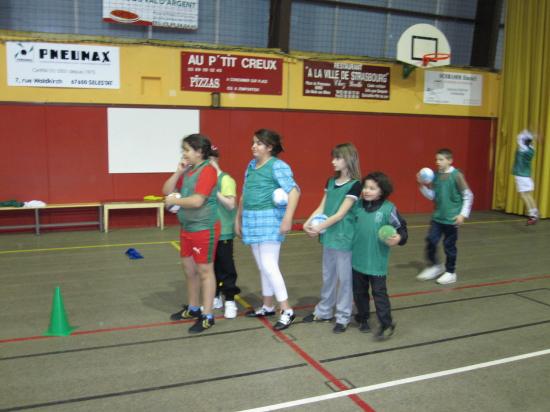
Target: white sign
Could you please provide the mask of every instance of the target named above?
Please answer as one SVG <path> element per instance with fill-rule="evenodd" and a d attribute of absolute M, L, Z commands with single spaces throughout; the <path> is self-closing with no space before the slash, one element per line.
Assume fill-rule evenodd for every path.
<path fill-rule="evenodd" d="M 199 132 L 200 124 L 200 110 L 179 109 L 108 108 L 108 159 L 109 173 L 163 173 L 174 172 L 182 155 L 181 148 L 182 138 L 190 134 Z"/>
<path fill-rule="evenodd" d="M 424 83 L 424 103 L 431 104 L 444 104 L 455 105 L 478 106 L 482 105 L 483 76 L 478 74 L 474 74 L 425 70 Z"/>
<path fill-rule="evenodd" d="M 198 26 L 198 0 L 103 0 L 103 20 L 112 23 L 117 23 L 138 25 L 157 26 L 197 30 Z"/>
<path fill-rule="evenodd" d="M 119 53 L 119 47 L 98 46 L 73 44 L 20 42 L 6 42 L 7 80 L 8 86 L 71 88 L 87 88 L 118 89 L 120 76 Z"/>

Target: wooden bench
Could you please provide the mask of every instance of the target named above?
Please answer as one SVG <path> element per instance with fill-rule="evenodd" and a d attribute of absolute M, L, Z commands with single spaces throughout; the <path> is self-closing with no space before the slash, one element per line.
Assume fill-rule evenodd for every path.
<path fill-rule="evenodd" d="M 132 209 L 155 208 L 157 209 L 157 225 L 162 231 L 164 228 L 164 209 L 165 205 L 163 201 L 123 201 L 119 202 L 103 202 L 103 228 L 104 232 L 108 232 L 109 228 L 109 211 L 117 209 Z"/>
<path fill-rule="evenodd" d="M 49 204 L 42 207 L 0 207 L 0 211 L 34 211 L 34 224 L 30 225 L 20 225 L 0 226 L 1 231 L 2 230 L 25 229 L 34 228 L 36 235 L 40 235 L 40 228 L 65 227 L 86 226 L 97 225 L 102 232 L 103 228 L 103 222 L 102 215 L 103 213 L 102 204 L 98 202 L 88 202 L 86 203 Z M 74 209 L 76 208 L 98 208 L 98 220 L 92 221 L 69 222 L 59 223 L 49 223 L 45 224 L 40 222 L 40 210 L 65 209 Z"/>

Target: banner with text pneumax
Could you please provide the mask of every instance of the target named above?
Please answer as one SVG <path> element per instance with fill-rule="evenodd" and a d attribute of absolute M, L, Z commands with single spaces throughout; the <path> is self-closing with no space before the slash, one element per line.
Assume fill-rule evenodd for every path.
<path fill-rule="evenodd" d="M 116 89 L 120 88 L 120 78 L 119 47 L 70 44 L 23 42 L 6 42 L 7 82 L 8 86 L 70 88 L 87 88 Z"/>
<path fill-rule="evenodd" d="M 198 16 L 199 0 L 103 0 L 103 20 L 110 23 L 114 23 L 138 25 L 167 27 L 194 30 L 198 29 Z"/>

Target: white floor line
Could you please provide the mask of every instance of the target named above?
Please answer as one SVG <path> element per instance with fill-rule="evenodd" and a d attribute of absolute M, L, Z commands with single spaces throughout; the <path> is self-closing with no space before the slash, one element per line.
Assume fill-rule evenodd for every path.
<path fill-rule="evenodd" d="M 416 376 L 387 382 L 348 390 L 334 393 L 307 398 L 276 404 L 240 411 L 243 412 L 264 412 L 293 407 L 324 401 L 356 394 L 364 393 L 410 383 L 456 374 L 518 361 L 534 357 L 542 356 L 550 354 L 550 349 L 538 351 L 495 360 L 453 369 Z"/>

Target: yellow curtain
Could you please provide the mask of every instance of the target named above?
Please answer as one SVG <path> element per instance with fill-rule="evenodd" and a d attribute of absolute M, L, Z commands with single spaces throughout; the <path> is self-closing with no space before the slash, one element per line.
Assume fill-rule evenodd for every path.
<path fill-rule="evenodd" d="M 550 0 L 508 0 L 506 13 L 504 61 L 502 74 L 499 118 L 496 141 L 494 190 L 493 195 L 493 208 L 507 212 L 521 214 L 526 213 L 521 199 L 516 191 L 515 184 L 511 171 L 517 146 L 516 137 L 521 130 L 527 128 L 538 133 L 539 137 L 535 144 L 536 153 L 532 165 L 532 174 L 535 184 L 534 196 L 542 218 L 546 218 L 550 216 L 550 45 Z"/>

